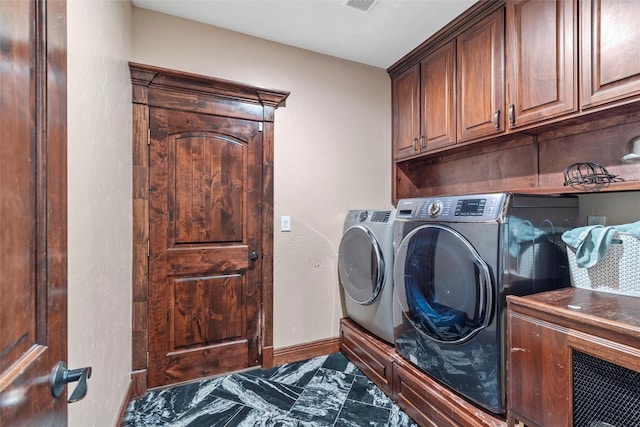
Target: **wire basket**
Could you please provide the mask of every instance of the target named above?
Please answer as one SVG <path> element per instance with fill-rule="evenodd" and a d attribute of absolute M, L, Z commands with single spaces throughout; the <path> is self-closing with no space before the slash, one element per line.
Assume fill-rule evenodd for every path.
<path fill-rule="evenodd" d="M 624 232 L 616 232 L 605 257 L 595 265 L 589 268 L 577 267 L 575 249 L 567 245 L 567 252 L 572 286 L 611 293 L 640 296 L 640 249 L 640 238 Z"/>
<path fill-rule="evenodd" d="M 602 165 L 592 162 L 581 162 L 571 164 L 564 169 L 564 186 L 577 187 L 583 189 L 598 189 L 609 185 L 610 183 L 623 181 L 625 180 L 615 175 L 610 174 Z"/>

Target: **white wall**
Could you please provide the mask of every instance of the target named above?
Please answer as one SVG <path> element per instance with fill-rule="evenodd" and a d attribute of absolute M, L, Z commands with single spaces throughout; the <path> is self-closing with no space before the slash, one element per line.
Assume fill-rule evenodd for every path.
<path fill-rule="evenodd" d="M 275 143 L 274 210 L 276 229 L 274 240 L 274 348 L 278 348 L 338 336 L 338 319 L 342 316 L 338 291 L 337 254 L 345 212 L 351 208 L 390 208 L 391 178 L 390 159 L 391 147 L 390 80 L 385 70 L 313 53 L 191 21 L 141 9 L 133 8 L 133 61 L 141 63 L 206 75 L 291 92 L 285 107 L 275 111 Z M 285 234 L 279 231 L 281 215 L 291 215 L 292 231 Z"/>
<path fill-rule="evenodd" d="M 68 264 L 69 270 L 68 295 L 68 363 L 71 368 L 93 366 L 88 393 L 84 400 L 69 405 L 69 426 L 114 426 L 130 381 L 131 365 L 132 250 L 131 245 L 132 226 L 131 209 L 132 198 L 131 95 L 128 61 L 131 44 L 130 26 L 132 7 L 129 1 L 102 1 L 68 0 Z"/>

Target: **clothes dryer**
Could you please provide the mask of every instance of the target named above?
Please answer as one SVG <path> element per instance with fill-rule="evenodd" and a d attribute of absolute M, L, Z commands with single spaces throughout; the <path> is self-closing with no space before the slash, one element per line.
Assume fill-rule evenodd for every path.
<path fill-rule="evenodd" d="M 376 336 L 390 343 L 394 342 L 393 325 L 393 225 L 396 210 L 350 210 L 345 219 L 342 238 L 339 246 L 338 269 L 342 301 L 345 315 Z"/>
<path fill-rule="evenodd" d="M 493 194 L 407 199 L 398 202 L 394 231 L 395 256 L 394 281 L 396 300 L 394 308 L 395 345 L 399 354 L 420 369 L 470 401 L 496 414 L 504 413 L 506 408 L 506 300 L 508 294 L 524 295 L 570 285 L 567 255 L 560 234 L 575 226 L 578 214 L 578 198 L 523 195 L 500 193 Z"/>

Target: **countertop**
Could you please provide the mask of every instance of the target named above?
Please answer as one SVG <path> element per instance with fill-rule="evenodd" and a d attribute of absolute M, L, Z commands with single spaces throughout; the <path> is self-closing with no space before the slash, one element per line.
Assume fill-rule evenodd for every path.
<path fill-rule="evenodd" d="M 618 341 L 640 349 L 640 297 L 595 291 L 580 288 L 570 287 L 558 290 L 545 292 L 521 297 L 515 296 L 507 296 L 509 309 L 534 316 L 558 325 Z"/>

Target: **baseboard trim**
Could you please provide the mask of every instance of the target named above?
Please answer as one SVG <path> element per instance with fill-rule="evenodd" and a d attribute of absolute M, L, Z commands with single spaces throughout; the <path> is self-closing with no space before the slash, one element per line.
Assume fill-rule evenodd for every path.
<path fill-rule="evenodd" d="M 128 387 L 121 405 L 116 423 L 116 427 L 124 426 L 126 413 L 128 408 L 129 404 L 133 398 L 132 394 L 133 390 L 133 383 L 132 379 L 129 383 Z"/>
<path fill-rule="evenodd" d="M 139 370 L 131 372 L 131 379 L 123 402 L 122 402 L 116 427 L 125 425 L 124 424 L 126 413 L 129 404 L 133 399 L 144 396 L 147 391 L 147 370 Z"/>
<path fill-rule="evenodd" d="M 331 354 L 339 351 L 340 343 L 340 338 L 337 337 L 296 345 L 273 350 L 273 361 L 275 366 L 309 359 L 315 357 Z"/>

